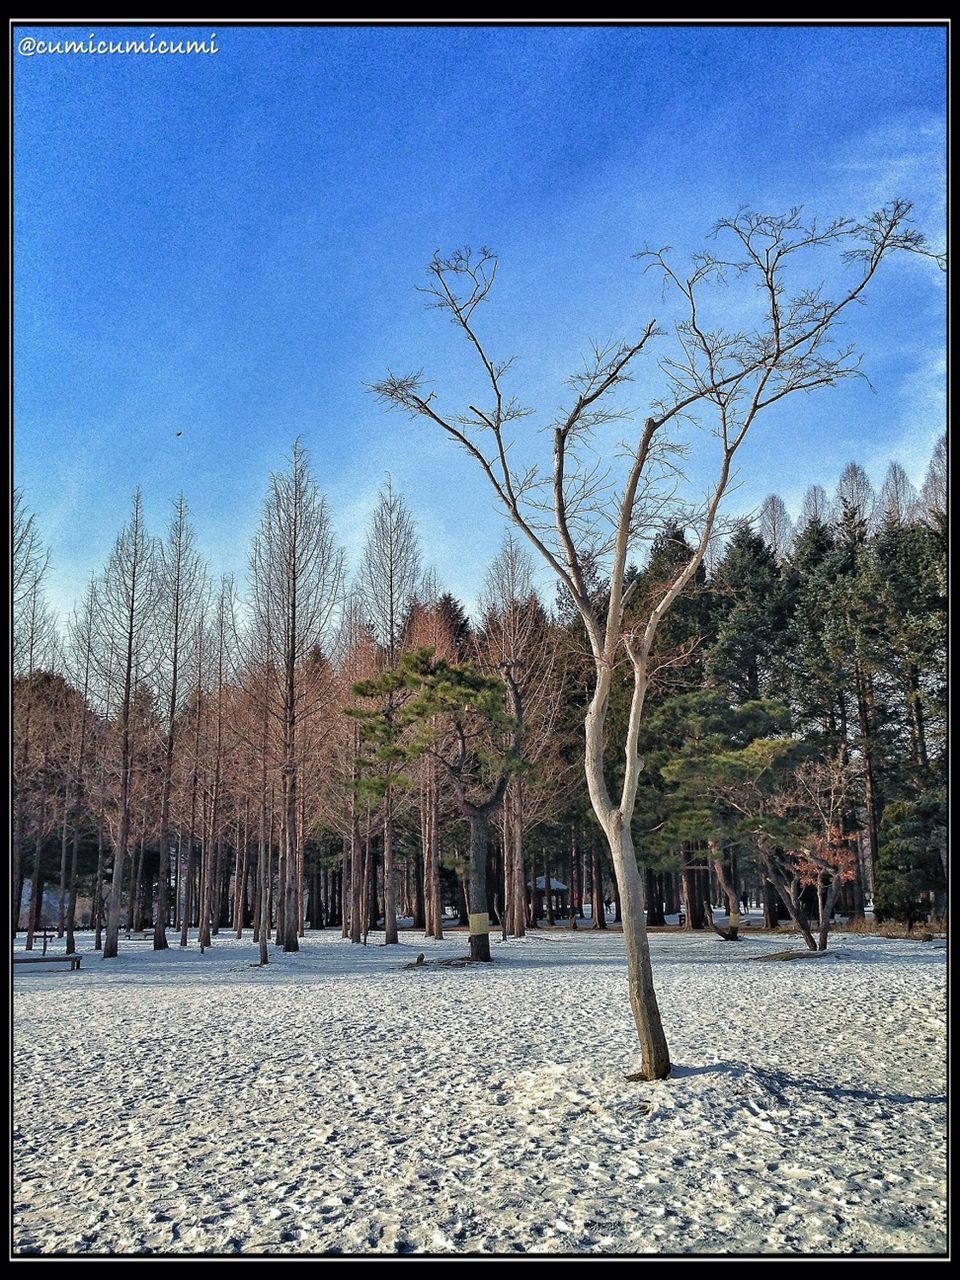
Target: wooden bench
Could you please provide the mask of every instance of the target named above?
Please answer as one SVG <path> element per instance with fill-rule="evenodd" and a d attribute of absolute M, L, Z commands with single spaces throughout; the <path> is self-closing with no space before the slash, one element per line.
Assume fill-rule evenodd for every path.
<path fill-rule="evenodd" d="M 71 971 L 79 969 L 83 955 L 78 953 L 56 954 L 47 954 L 35 955 L 31 953 L 18 953 L 13 956 L 13 964 L 32 963 L 44 963 L 69 962 Z"/>

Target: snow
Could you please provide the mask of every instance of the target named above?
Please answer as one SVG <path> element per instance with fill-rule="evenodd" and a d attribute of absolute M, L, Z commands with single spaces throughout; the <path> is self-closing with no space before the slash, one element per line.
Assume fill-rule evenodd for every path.
<path fill-rule="evenodd" d="M 712 934 L 651 936 L 657 986 L 675 1067 L 669 1080 L 648 1084 L 624 1080 L 640 1063 L 626 998 L 622 935 L 579 930 L 493 943 L 494 964 L 446 968 L 439 961 L 466 955 L 465 933 L 437 942 L 402 933 L 399 947 L 352 946 L 333 931 L 310 934 L 293 956 L 271 947 L 271 965 L 260 971 L 253 943 L 220 936 L 202 956 L 195 946 L 154 954 L 150 942 L 123 941 L 119 958 L 104 962 L 80 934 L 81 970 L 33 965 L 14 968 L 14 1253 L 569 1254 L 936 1254 L 946 1251 L 946 950 L 940 944 L 835 934 L 828 955 L 797 963 L 748 963 L 751 956 L 802 944 L 785 930 L 730 945 Z M 406 969 L 421 950 L 429 963 Z"/>

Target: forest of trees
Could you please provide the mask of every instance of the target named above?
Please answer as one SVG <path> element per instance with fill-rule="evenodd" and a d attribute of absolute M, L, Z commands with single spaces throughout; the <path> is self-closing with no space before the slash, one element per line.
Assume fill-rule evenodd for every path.
<path fill-rule="evenodd" d="M 53 926 L 73 950 L 75 930 L 90 926 L 105 957 L 116 955 L 124 933 L 149 928 L 158 950 L 196 930 L 202 947 L 220 930 L 251 931 L 267 964 L 269 941 L 294 951 L 306 928 L 338 928 L 350 940 L 397 942 L 398 918 L 440 938 L 445 918 L 490 919 L 505 936 L 556 921 L 605 928 L 604 901 L 619 918 L 618 882 L 583 779 L 583 723 L 593 665 L 582 616 L 562 586 L 552 602 L 537 595 L 529 553 L 509 534 L 489 571 L 476 617 L 436 581 L 404 499 L 388 484 L 381 494 L 353 577 L 300 444 L 269 484 L 243 582 L 211 581 L 180 498 L 161 537 L 147 530 L 139 492 L 103 570 L 92 579 L 69 619 L 56 619 L 44 595 L 48 555 L 26 495 L 15 493 L 13 520 L 13 923 L 32 939 L 41 923 Z M 714 926 L 712 907 L 729 919 L 722 932 L 735 939 L 744 905 L 762 908 L 767 926 L 791 918 L 811 948 L 824 947 L 832 911 L 914 923 L 946 911 L 946 451 L 940 441 L 919 494 L 895 462 L 877 494 L 859 465 L 848 465 L 833 495 L 811 487 L 794 524 L 779 496 L 717 537 L 656 634 L 638 748 L 643 760 L 633 817 L 650 926 L 681 910 L 688 930 Z M 643 565 L 627 567 L 627 623 L 637 626 L 693 552 L 685 528 L 664 526 Z M 608 777 L 616 780 L 633 681 L 625 654 L 610 683 Z M 600 612 L 611 586 L 598 578 L 583 585 Z M 470 930 L 475 958 L 489 958 L 489 947 L 478 924 Z M 536 891 L 559 880 L 562 894 Z"/>

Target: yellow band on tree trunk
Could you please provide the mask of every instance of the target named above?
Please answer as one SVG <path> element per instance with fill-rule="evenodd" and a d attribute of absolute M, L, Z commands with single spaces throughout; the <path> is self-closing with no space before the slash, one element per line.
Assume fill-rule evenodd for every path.
<path fill-rule="evenodd" d="M 489 934 L 490 930 L 488 913 L 469 914 L 469 932 L 471 936 L 479 936 Z"/>

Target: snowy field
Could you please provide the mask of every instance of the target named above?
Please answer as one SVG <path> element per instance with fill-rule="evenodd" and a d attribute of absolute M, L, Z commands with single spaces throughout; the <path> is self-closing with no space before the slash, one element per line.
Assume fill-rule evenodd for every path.
<path fill-rule="evenodd" d="M 14 1253 L 19 1254 L 371 1253 L 937 1254 L 946 1246 L 946 950 L 938 944 L 836 935 L 826 956 L 792 963 L 750 963 L 747 957 L 799 944 L 785 931 L 731 945 L 711 935 L 658 934 L 651 938 L 657 983 L 675 1070 L 665 1083 L 628 1083 L 640 1063 L 626 999 L 622 936 L 552 931 L 493 945 L 493 965 L 443 968 L 438 961 L 466 954 L 465 934 L 437 943 L 403 933 L 400 947 L 352 947 L 333 932 L 311 934 L 295 956 L 272 949 L 269 969 L 258 971 L 254 945 L 221 936 L 202 957 L 194 947 L 154 954 L 148 941 L 124 942 L 114 962 L 86 954 L 81 971 L 27 965 L 14 968 Z M 427 966 L 404 969 L 423 950 Z"/>

